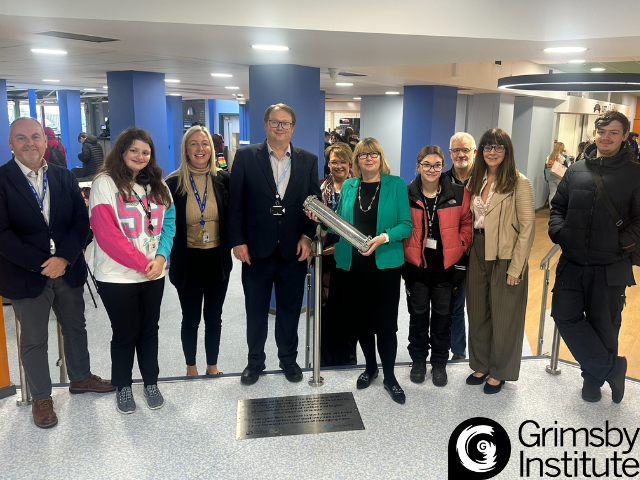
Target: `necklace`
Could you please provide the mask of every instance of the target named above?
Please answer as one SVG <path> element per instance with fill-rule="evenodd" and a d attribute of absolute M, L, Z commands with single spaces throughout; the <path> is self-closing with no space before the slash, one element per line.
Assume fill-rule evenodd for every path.
<path fill-rule="evenodd" d="M 360 210 L 364 213 L 368 212 L 372 207 L 372 206 L 380 187 L 380 182 L 378 182 L 376 190 L 374 193 L 373 197 L 369 206 L 366 210 L 362 208 L 361 197 L 361 186 L 363 182 L 361 180 L 358 187 L 358 196 L 359 206 Z"/>

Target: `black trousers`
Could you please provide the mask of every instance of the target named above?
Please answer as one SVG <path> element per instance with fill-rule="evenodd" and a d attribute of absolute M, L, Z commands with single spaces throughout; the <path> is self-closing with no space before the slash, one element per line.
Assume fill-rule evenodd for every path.
<path fill-rule="evenodd" d="M 245 296 L 245 305 L 247 317 L 247 325 L 248 363 L 254 365 L 262 365 L 266 358 L 264 351 L 268 330 L 268 316 L 272 289 L 275 285 L 276 312 L 275 327 L 275 337 L 280 361 L 284 364 L 295 363 L 297 356 L 298 337 L 297 332 L 304 292 L 306 272 L 306 261 L 299 262 L 297 258 L 291 259 L 283 259 L 278 246 L 273 254 L 266 258 L 251 258 L 251 265 L 242 263 L 242 279 Z"/>
<path fill-rule="evenodd" d="M 229 278 L 222 280 L 217 279 L 210 273 L 220 271 L 220 255 L 217 247 L 212 249 L 188 249 L 187 280 L 184 288 L 176 288 L 182 309 L 181 339 L 186 364 L 192 366 L 196 364 L 198 330 L 201 319 L 204 315 L 205 333 L 205 344 L 206 360 L 208 365 L 217 365 L 220 342 L 222 322 L 222 310 L 228 288 Z"/>
<path fill-rule="evenodd" d="M 553 291 L 551 314 L 565 343 L 582 368 L 582 377 L 600 385 L 616 376 L 619 372 L 618 349 L 618 336 L 622 319 L 621 314 L 626 300 L 625 293 L 626 285 L 610 285 L 610 283 L 618 283 L 617 279 L 607 278 L 606 266 L 583 266 L 568 261 L 561 257 L 557 268 L 555 285 Z"/>
<path fill-rule="evenodd" d="M 451 318 L 453 294 L 453 282 L 437 282 L 430 279 L 423 280 L 406 280 L 405 284 L 408 310 L 410 315 L 409 336 L 408 350 L 412 359 L 421 362 L 425 361 L 431 348 L 430 362 L 432 366 L 445 366 L 448 360 L 451 343 Z"/>
<path fill-rule="evenodd" d="M 164 290 L 164 278 L 138 283 L 113 283 L 97 281 L 98 290 L 110 319 L 112 327 L 111 355 L 112 365 L 112 376 L 111 383 L 117 387 L 131 386 L 134 356 L 137 352 L 139 368 L 145 385 L 152 385 L 157 383 L 159 373 L 158 358 L 158 327 L 161 303 Z"/>

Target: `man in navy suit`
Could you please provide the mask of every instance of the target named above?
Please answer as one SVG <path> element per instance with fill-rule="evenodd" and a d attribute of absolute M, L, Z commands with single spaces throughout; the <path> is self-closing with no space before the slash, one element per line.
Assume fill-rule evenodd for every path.
<path fill-rule="evenodd" d="M 32 410 L 34 423 L 43 429 L 57 425 L 57 417 L 53 408 L 52 391 L 47 351 L 49 314 L 52 307 L 62 328 L 71 393 L 106 392 L 116 390 L 109 382 L 91 374 L 84 314 L 83 286 L 87 276 L 87 267 L 82 253 L 89 231 L 88 213 L 76 179 L 70 171 L 44 161 L 47 142 L 42 126 L 34 118 L 18 118 L 10 127 L 9 143 L 15 158 L 0 168 L 0 296 L 11 299 L 15 314 L 21 325 L 20 346 L 21 359 L 32 395 Z"/>
<path fill-rule="evenodd" d="M 233 248 L 234 256 L 243 262 L 242 275 L 247 321 L 248 364 L 241 376 L 241 383 L 248 385 L 254 384 L 265 367 L 264 345 L 267 337 L 269 308 L 272 288 L 275 284 L 276 308 L 275 334 L 280 365 L 289 381 L 296 382 L 302 380 L 302 372 L 296 361 L 298 340 L 297 331 L 304 291 L 304 281 L 306 274 L 306 260 L 311 251 L 311 239 L 315 233 L 316 224 L 306 217 L 301 206 L 308 195 L 320 196 L 317 156 L 290 143 L 296 122 L 295 114 L 291 108 L 283 104 L 269 106 L 265 113 L 264 122 L 267 138 L 262 144 L 253 144 L 238 150 L 233 163 L 230 184 L 229 213 L 229 246 Z"/>

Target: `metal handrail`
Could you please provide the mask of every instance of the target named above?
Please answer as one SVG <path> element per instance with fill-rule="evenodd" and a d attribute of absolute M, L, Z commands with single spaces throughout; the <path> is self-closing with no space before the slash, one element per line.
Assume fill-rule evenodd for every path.
<path fill-rule="evenodd" d="M 313 345 L 313 375 L 309 381 L 309 385 L 315 387 L 323 386 L 323 379 L 320 375 L 321 359 L 321 316 L 322 294 L 322 261 L 323 243 L 320 235 L 316 235 L 313 246 L 313 250 L 316 254 L 314 258 L 314 316 Z M 307 297 L 307 308 L 309 308 L 310 302 L 309 297 Z"/>
<path fill-rule="evenodd" d="M 310 369 L 312 365 L 310 357 L 311 351 L 311 309 L 310 305 L 311 293 L 311 287 L 312 283 L 311 278 L 311 266 L 313 262 L 313 257 L 309 256 L 307 259 L 306 288 L 306 307 L 305 311 L 306 323 L 305 357 L 305 367 Z"/>
<path fill-rule="evenodd" d="M 550 272 L 551 261 L 556 254 L 561 251 L 560 245 L 554 244 L 547 254 L 545 255 L 540 263 L 540 269 L 544 270 L 544 275 L 539 324 L 539 332 L 537 348 L 537 356 L 542 355 L 543 341 L 546 316 L 546 307 L 548 295 L 548 291 Z M 560 336 L 556 325 L 554 325 L 554 330 L 553 341 L 551 351 L 551 364 L 545 368 L 547 372 L 553 374 L 558 374 L 562 372 L 557 368 L 558 362 L 560 340 Z"/>

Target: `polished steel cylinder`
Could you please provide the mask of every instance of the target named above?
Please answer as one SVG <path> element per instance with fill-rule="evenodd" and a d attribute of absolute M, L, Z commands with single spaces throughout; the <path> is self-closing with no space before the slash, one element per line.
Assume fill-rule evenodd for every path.
<path fill-rule="evenodd" d="M 306 287 L 306 308 L 305 312 L 306 324 L 305 357 L 305 368 L 311 368 L 310 352 L 311 348 L 311 309 L 310 305 L 311 293 L 311 266 L 313 257 L 309 257 L 307 260 Z"/>

